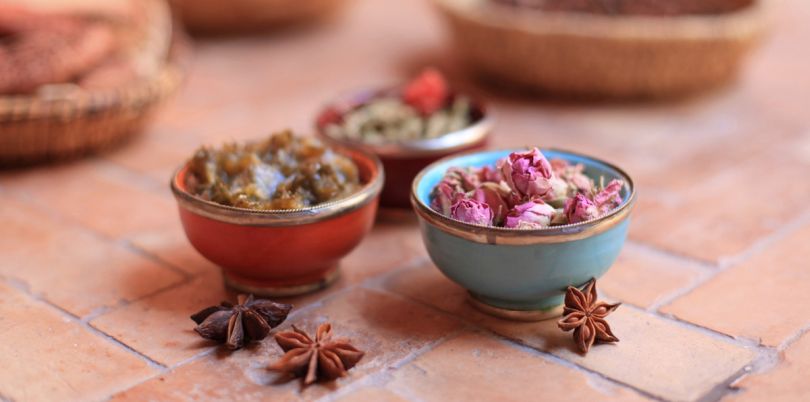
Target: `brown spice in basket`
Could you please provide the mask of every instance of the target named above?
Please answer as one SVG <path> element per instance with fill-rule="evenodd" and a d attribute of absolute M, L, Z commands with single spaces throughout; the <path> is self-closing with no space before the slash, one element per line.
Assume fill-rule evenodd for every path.
<path fill-rule="evenodd" d="M 544 11 L 577 12 L 597 14 L 616 15 L 674 16 L 683 15 L 708 15 L 732 12 L 750 5 L 753 0 L 491 0 L 499 3 L 523 7 L 536 8 Z"/>

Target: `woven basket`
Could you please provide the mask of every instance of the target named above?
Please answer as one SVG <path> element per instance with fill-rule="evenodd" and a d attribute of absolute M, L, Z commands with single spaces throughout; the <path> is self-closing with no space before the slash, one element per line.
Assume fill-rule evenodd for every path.
<path fill-rule="evenodd" d="M 584 97 L 638 98 L 665 97 L 686 94 L 727 83 L 734 77 L 745 55 L 763 32 L 766 18 L 762 0 L 753 0 L 751 4 L 736 11 L 714 16 L 698 15 L 667 17 L 611 16 L 530 10 L 495 4 L 488 0 L 434 0 L 449 25 L 455 49 L 464 61 L 481 74 L 531 90 Z"/>
<path fill-rule="evenodd" d="M 183 22 L 188 30 L 194 33 L 216 34 L 265 30 L 270 28 L 326 18 L 334 14 L 348 2 L 347 0 L 171 0 L 172 6 Z"/>
<path fill-rule="evenodd" d="M 77 89 L 55 97 L 40 94 L 30 95 L 0 96 L 0 165 L 7 166 L 21 165 L 73 157 L 107 148 L 142 130 L 160 101 L 175 90 L 181 81 L 182 71 L 178 61 L 183 54 L 182 38 L 177 38 L 168 59 L 158 63 L 151 59 L 137 60 L 144 65 L 155 64 L 153 74 L 147 79 L 143 79 L 113 90 L 86 91 Z M 153 57 L 157 47 L 168 47 L 171 40 L 159 35 L 171 35 L 171 17 L 167 6 L 160 0 L 138 0 L 153 7 L 149 12 L 160 12 L 164 18 L 149 19 L 151 25 L 144 27 L 143 41 L 129 50 L 132 54 Z M 167 20 L 170 27 L 166 30 Z"/>

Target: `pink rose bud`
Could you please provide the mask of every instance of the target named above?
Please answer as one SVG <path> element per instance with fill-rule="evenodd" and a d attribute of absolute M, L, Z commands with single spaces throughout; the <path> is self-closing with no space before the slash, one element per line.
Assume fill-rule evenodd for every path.
<path fill-rule="evenodd" d="M 549 161 L 553 172 L 557 175 L 563 175 L 566 169 L 572 165 L 566 160 L 557 158 Z"/>
<path fill-rule="evenodd" d="M 462 189 L 458 191 L 468 192 L 474 190 L 481 182 L 476 172 L 472 170 L 467 170 L 456 167 L 450 167 L 447 171 L 442 181 L 447 181 L 453 185 Z"/>
<path fill-rule="evenodd" d="M 559 177 L 555 176 L 548 180 L 551 186 L 551 190 L 544 196 L 541 198 L 546 202 L 554 204 L 561 207 L 563 202 L 568 198 L 570 193 L 572 193 L 572 188 L 567 181 Z"/>
<path fill-rule="evenodd" d="M 592 201 L 582 194 L 577 194 L 574 198 L 569 199 L 566 203 L 564 210 L 564 212 L 570 224 L 577 223 L 593 219 L 599 216 L 599 211 L 596 205 Z"/>
<path fill-rule="evenodd" d="M 523 153 L 513 153 L 498 162 L 498 167 L 504 179 L 510 187 L 521 196 L 535 197 L 536 196 L 542 197 L 551 191 L 551 185 L 549 181 L 552 176 L 552 168 L 548 161 L 536 147 L 531 150 Z"/>
<path fill-rule="evenodd" d="M 493 168 L 489 166 L 484 166 L 477 171 L 479 179 L 482 183 L 485 182 L 490 182 L 499 183 L 504 180 L 499 170 Z"/>
<path fill-rule="evenodd" d="M 573 192 L 589 193 L 593 187 L 592 180 L 583 173 L 585 168 L 583 164 L 572 165 L 568 161 L 561 159 L 555 159 L 550 161 L 554 175 L 564 180 Z"/>
<path fill-rule="evenodd" d="M 433 209 L 442 213 L 443 215 L 448 216 L 450 212 L 453 203 L 459 193 L 449 184 L 443 181 L 441 181 L 433 191 L 431 205 Z"/>
<path fill-rule="evenodd" d="M 549 205 L 541 202 L 530 201 L 516 206 L 506 215 L 505 227 L 509 228 L 530 229 L 538 229 L 548 227 L 555 214 L 555 209 Z"/>
<path fill-rule="evenodd" d="M 493 224 L 499 226 L 503 221 L 510 208 L 507 200 L 511 192 L 509 188 L 504 185 L 491 182 L 485 182 L 474 192 L 473 197 L 476 200 L 489 206 L 493 213 Z"/>
<path fill-rule="evenodd" d="M 457 220 L 473 224 L 486 225 L 490 225 L 493 218 L 493 214 L 491 208 L 485 203 L 472 199 L 460 198 L 452 205 L 450 216 Z"/>
<path fill-rule="evenodd" d="M 604 214 L 617 207 L 622 203 L 622 199 L 620 192 L 624 184 L 622 180 L 614 179 L 593 197 L 593 201 L 599 210 L 600 214 Z"/>

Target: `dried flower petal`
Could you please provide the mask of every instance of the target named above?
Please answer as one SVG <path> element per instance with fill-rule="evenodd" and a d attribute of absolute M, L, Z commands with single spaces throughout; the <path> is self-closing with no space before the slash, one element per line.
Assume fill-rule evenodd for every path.
<path fill-rule="evenodd" d="M 451 218 L 468 223 L 482 225 L 490 225 L 493 219 L 493 213 L 490 207 L 485 203 L 472 199 L 460 198 L 451 206 Z"/>
<path fill-rule="evenodd" d="M 441 73 L 434 69 L 427 69 L 414 79 L 404 88 L 402 96 L 404 102 L 418 110 L 423 115 L 429 115 L 442 108 L 447 101 L 448 93 L 448 86 L 444 78 Z"/>
<path fill-rule="evenodd" d="M 596 205 L 592 201 L 582 194 L 577 194 L 574 198 L 567 200 L 564 210 L 569 223 L 577 223 L 593 219 L 599 216 L 599 211 Z"/>
<path fill-rule="evenodd" d="M 510 188 L 521 196 L 528 197 L 542 197 L 551 191 L 551 185 L 550 180 L 552 176 L 552 171 L 550 163 L 548 161 L 537 148 L 533 148 L 529 151 L 521 153 L 513 153 L 498 162 L 497 166 Z"/>
<path fill-rule="evenodd" d="M 555 209 L 549 205 L 539 201 L 530 201 L 516 206 L 506 215 L 505 227 L 509 228 L 530 229 L 541 229 L 549 226 L 555 213 Z"/>
<path fill-rule="evenodd" d="M 509 188 L 504 185 L 497 184 L 492 182 L 488 182 L 482 184 L 473 194 L 473 198 L 479 202 L 488 205 L 493 215 L 492 223 L 495 225 L 501 225 L 510 209 L 507 199 L 509 196 L 510 192 Z"/>
<path fill-rule="evenodd" d="M 597 206 L 600 216 L 618 207 L 622 203 L 622 199 L 620 192 L 624 184 L 621 180 L 614 179 L 598 193 L 594 195 L 593 202 Z"/>

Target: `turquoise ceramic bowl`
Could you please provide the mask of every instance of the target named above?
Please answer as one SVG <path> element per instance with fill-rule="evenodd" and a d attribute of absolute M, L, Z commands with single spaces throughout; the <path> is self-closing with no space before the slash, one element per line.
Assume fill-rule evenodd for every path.
<path fill-rule="evenodd" d="M 531 320 L 549 318 L 559 314 L 565 290 L 570 285 L 578 286 L 605 273 L 615 261 L 626 239 L 630 213 L 635 200 L 635 190 L 631 178 L 620 169 L 608 163 L 575 153 L 543 149 L 543 154 L 550 159 L 561 158 L 573 163 L 581 163 L 586 166 L 585 174 L 598 181 L 601 175 L 606 182 L 614 178 L 623 180 L 626 184 L 622 192 L 623 204 L 601 218 L 579 223 L 534 230 L 500 228 L 469 224 L 446 217 L 430 208 L 430 193 L 449 167 L 471 167 L 494 166 L 497 160 L 517 150 L 503 150 L 469 153 L 445 158 L 425 168 L 413 181 L 411 200 L 419 219 L 423 241 L 433 262 L 449 278 L 469 291 L 474 305 L 490 313 L 515 319 Z"/>

